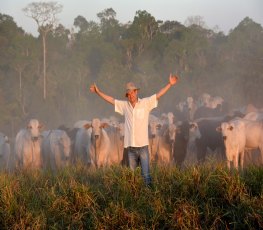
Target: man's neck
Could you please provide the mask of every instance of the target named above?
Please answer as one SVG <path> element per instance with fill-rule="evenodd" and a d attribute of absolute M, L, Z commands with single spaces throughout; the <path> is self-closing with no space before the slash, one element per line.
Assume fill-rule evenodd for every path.
<path fill-rule="evenodd" d="M 138 97 L 136 100 L 131 102 L 132 101 L 129 101 L 133 108 L 134 108 L 137 102 L 138 102 Z"/>

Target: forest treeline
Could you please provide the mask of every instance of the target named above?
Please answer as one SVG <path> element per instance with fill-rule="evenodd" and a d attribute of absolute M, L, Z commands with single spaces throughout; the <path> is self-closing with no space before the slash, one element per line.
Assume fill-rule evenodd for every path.
<path fill-rule="evenodd" d="M 60 24 L 48 33 L 46 39 L 46 97 L 43 97 L 43 42 L 41 34 L 37 37 L 27 33 L 19 27 L 11 16 L 0 13 L 0 131 L 12 137 L 31 118 L 36 118 L 43 122 L 46 128 L 55 128 L 61 125 L 72 127 L 75 121 L 84 119 L 89 120 L 94 117 L 104 118 L 114 114 L 114 108 L 89 91 L 89 85 L 94 82 L 106 93 L 116 98 L 124 99 L 125 82 L 134 81 L 141 87 L 140 96 L 150 96 L 166 84 L 170 73 L 178 74 L 180 79 L 177 85 L 162 98 L 155 113 L 174 111 L 176 104 L 190 96 L 197 98 L 200 94 L 205 92 L 215 96 L 222 96 L 231 107 L 237 107 L 252 103 L 257 107 L 263 107 L 263 29 L 261 25 L 246 17 L 226 35 L 222 32 L 209 29 L 203 24 L 193 22 L 188 25 L 184 25 L 175 20 L 169 21 L 160 21 L 146 11 L 138 10 L 135 14 L 133 21 L 122 25 L 116 18 L 116 12 L 110 8 L 96 14 L 99 22 L 89 21 L 79 14 L 74 20 L 74 28 L 69 29 Z"/>

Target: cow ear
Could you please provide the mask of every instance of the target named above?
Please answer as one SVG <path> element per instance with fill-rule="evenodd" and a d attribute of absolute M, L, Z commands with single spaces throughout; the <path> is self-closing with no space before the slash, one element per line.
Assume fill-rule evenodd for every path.
<path fill-rule="evenodd" d="M 83 128 L 88 129 L 91 127 L 91 124 L 87 123 L 83 125 Z"/>
<path fill-rule="evenodd" d="M 217 133 L 218 132 L 222 132 L 222 130 L 221 126 L 220 126 L 216 128 Z"/>

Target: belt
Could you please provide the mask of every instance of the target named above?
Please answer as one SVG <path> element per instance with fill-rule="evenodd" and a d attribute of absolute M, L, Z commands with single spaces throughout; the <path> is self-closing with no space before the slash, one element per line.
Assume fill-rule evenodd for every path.
<path fill-rule="evenodd" d="M 144 146 L 138 147 L 134 147 L 130 146 L 126 148 L 133 150 L 137 150 L 145 147 L 148 145 Z"/>

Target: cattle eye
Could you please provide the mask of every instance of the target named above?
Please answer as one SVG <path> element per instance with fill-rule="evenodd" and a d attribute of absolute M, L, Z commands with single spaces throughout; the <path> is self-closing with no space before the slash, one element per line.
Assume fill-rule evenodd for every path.
<path fill-rule="evenodd" d="M 31 124 L 29 127 L 28 125 L 28 129 L 32 129 L 32 128 Z"/>

